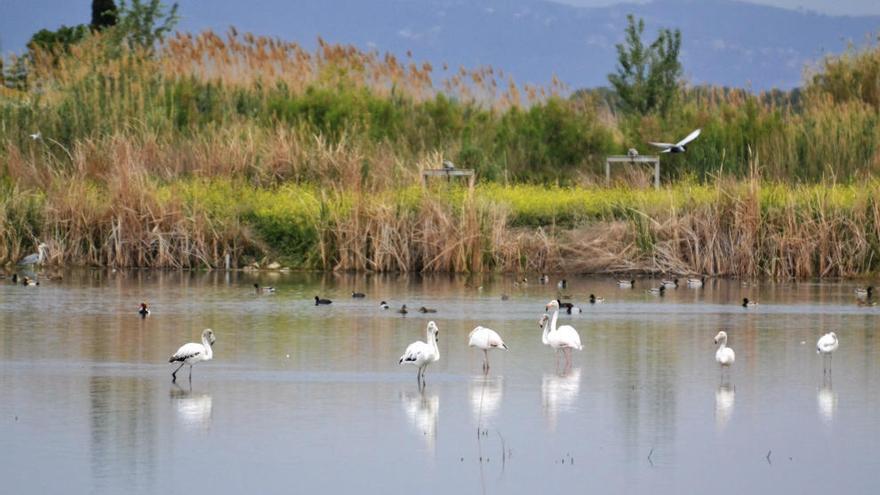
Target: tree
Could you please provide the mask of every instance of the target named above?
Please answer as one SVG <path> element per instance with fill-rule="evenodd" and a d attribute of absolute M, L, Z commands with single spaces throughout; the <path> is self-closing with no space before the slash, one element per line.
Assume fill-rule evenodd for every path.
<path fill-rule="evenodd" d="M 121 0 L 118 10 L 118 21 L 114 29 L 131 47 L 138 47 L 153 48 L 157 42 L 173 29 L 179 19 L 177 12 L 178 4 L 174 2 L 168 10 L 160 0 L 132 0 L 131 3 Z"/>
<path fill-rule="evenodd" d="M 92 14 L 90 26 L 95 30 L 99 30 L 113 26 L 118 22 L 118 10 L 115 4 L 114 0 L 92 0 Z"/>
<path fill-rule="evenodd" d="M 676 96 L 682 71 L 682 66 L 678 59 L 681 45 L 681 34 L 679 30 L 661 29 L 656 40 L 646 47 L 642 41 L 644 22 L 641 18 L 637 23 L 633 15 L 628 15 L 625 44 L 617 44 L 618 60 L 617 74 L 608 74 L 608 79 L 620 98 L 620 104 L 624 111 L 642 114 L 658 111 L 662 113 L 668 110 Z"/>

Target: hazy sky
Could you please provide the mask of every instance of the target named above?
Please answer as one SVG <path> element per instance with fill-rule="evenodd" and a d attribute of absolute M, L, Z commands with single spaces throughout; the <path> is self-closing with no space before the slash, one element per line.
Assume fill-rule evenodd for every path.
<path fill-rule="evenodd" d="M 767 5 L 791 9 L 801 8 L 834 15 L 880 15 L 880 0 L 742 0 L 761 5 Z M 621 0 L 551 0 L 563 3 L 584 6 L 601 6 L 621 3 Z M 648 0 L 627 0 L 634 3 L 648 3 Z"/>

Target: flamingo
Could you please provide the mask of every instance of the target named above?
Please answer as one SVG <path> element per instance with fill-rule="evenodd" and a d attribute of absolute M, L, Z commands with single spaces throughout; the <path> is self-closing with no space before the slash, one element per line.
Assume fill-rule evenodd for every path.
<path fill-rule="evenodd" d="M 189 365 L 189 379 L 191 383 L 193 365 L 202 361 L 210 361 L 213 357 L 212 346 L 216 340 L 212 329 L 204 329 L 201 335 L 202 343 L 187 343 L 180 347 L 169 359 L 169 363 L 180 362 L 180 366 L 172 373 L 172 382 L 176 382 L 176 373 L 185 365 Z"/>
<path fill-rule="evenodd" d="M 832 353 L 839 347 L 839 341 L 835 332 L 829 332 L 820 337 L 817 342 L 817 354 L 823 354 L 823 374 L 830 370 L 831 361 L 833 357 Z M 825 360 L 825 356 L 828 356 L 829 362 L 827 367 L 824 366 Z"/>
<path fill-rule="evenodd" d="M 559 304 L 557 300 L 552 300 L 546 305 L 545 309 L 553 312 L 550 321 L 550 330 L 547 336 L 548 344 L 557 351 L 557 368 L 558 366 L 558 354 L 561 349 L 566 356 L 566 369 L 571 369 L 571 349 L 583 350 L 578 332 L 572 326 L 566 325 L 557 328 L 557 322 L 559 310 Z"/>
<path fill-rule="evenodd" d="M 409 345 L 399 360 L 399 365 L 405 363 L 415 365 L 418 369 L 417 378 L 420 387 L 424 387 L 425 383 L 424 378 L 424 374 L 428 364 L 440 360 L 440 353 L 437 344 L 439 337 L 439 329 L 434 321 L 430 321 L 427 326 L 426 334 L 426 342 L 417 341 Z"/>
<path fill-rule="evenodd" d="M 497 349 L 508 350 L 508 348 L 501 338 L 499 334 L 493 330 L 482 326 L 477 326 L 469 333 L 469 347 L 476 347 L 482 350 L 484 354 L 483 371 L 488 373 L 489 367 L 488 350 L 493 349 Z"/>
<path fill-rule="evenodd" d="M 732 348 L 727 347 L 728 336 L 725 331 L 719 331 L 714 340 L 715 344 L 720 344 L 720 345 L 715 355 L 716 362 L 718 362 L 721 368 L 723 377 L 723 370 L 730 367 L 735 362 L 735 354 Z"/>

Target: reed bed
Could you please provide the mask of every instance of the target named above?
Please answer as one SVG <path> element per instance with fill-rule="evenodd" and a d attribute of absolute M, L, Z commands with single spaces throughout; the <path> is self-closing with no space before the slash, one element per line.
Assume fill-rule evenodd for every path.
<path fill-rule="evenodd" d="M 877 272 L 880 133 L 875 75 L 880 48 L 871 47 L 822 62 L 801 93 L 759 93 L 715 88 L 683 88 L 672 113 L 637 117 L 618 114 L 598 93 L 570 94 L 557 80 L 545 88 L 518 85 L 500 70 L 440 67 L 320 41 L 317 49 L 231 30 L 226 33 L 177 34 L 150 52 L 111 46 L 97 33 L 62 54 L 35 51 L 26 63 L 28 75 L 0 92 L 0 262 L 9 264 L 32 250 L 37 240 L 48 242 L 51 264 L 184 268 L 241 266 L 274 258 L 303 269 L 394 271 L 479 271 L 666 272 L 773 278 L 858 276 Z M 704 128 L 700 140 L 683 155 L 664 160 L 665 188 L 658 190 L 631 187 L 646 180 L 633 170 L 621 186 L 599 187 L 604 157 L 646 141 L 681 137 L 695 127 Z M 421 170 L 438 167 L 445 158 L 477 171 L 480 183 L 473 191 L 443 183 L 420 187 Z"/>

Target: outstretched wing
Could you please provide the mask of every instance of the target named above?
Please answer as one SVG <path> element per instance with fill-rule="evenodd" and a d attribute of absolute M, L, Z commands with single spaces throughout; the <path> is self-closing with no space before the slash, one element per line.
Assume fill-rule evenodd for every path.
<path fill-rule="evenodd" d="M 674 145 L 670 143 L 654 142 L 649 142 L 650 145 L 663 149 L 667 149 L 673 147 Z"/>
<path fill-rule="evenodd" d="M 676 146 L 683 146 L 687 144 L 695 139 L 700 135 L 701 131 L 701 129 L 697 129 L 690 134 L 685 138 L 676 144 Z"/>

